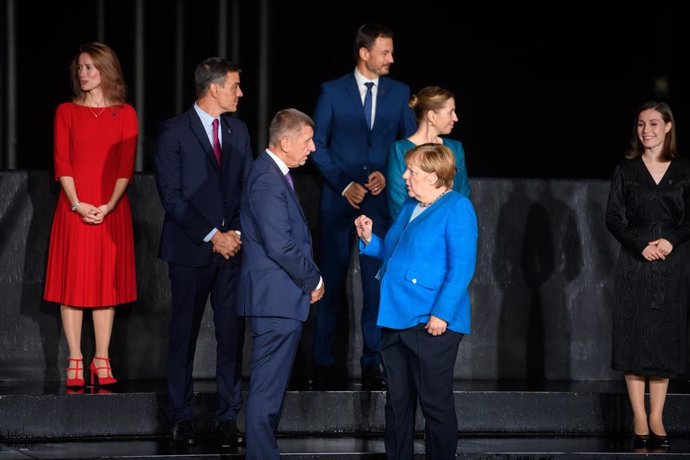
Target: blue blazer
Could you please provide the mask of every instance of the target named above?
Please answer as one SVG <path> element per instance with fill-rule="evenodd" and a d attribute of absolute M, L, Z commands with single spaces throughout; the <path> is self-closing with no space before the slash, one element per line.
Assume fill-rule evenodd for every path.
<path fill-rule="evenodd" d="M 417 204 L 416 200 L 408 199 L 383 240 L 374 234 L 368 246 L 360 241 L 361 254 L 384 258 L 379 277 L 381 281 L 381 298 L 377 326 L 398 329 L 406 329 L 428 321 L 431 314 L 445 320 L 452 331 L 467 334 L 471 331 L 471 312 L 469 285 L 475 270 L 477 238 L 477 220 L 471 201 L 457 192 L 451 191 L 440 198 L 430 207 L 410 222 L 410 217 Z"/>
<path fill-rule="evenodd" d="M 162 122 L 160 126 L 155 154 L 155 173 L 159 195 L 165 214 L 160 245 L 160 257 L 169 262 L 192 267 L 209 266 L 213 258 L 212 245 L 204 243 L 204 239 L 214 227 L 224 231 L 231 229 L 240 229 L 239 217 L 240 195 L 243 181 L 253 160 L 248 131 L 245 123 L 229 115 L 221 115 L 222 143 L 222 169 L 217 165 L 209 139 L 195 110 L 192 106 L 187 112 Z M 230 263 L 239 263 L 239 258 L 231 258 Z"/>
<path fill-rule="evenodd" d="M 315 127 L 314 141 L 317 149 L 310 157 L 316 164 L 322 175 L 326 185 L 323 189 L 321 208 L 322 212 L 345 216 L 354 216 L 362 212 L 353 209 L 342 195 L 344 189 L 352 180 L 365 185 L 371 172 L 379 171 L 385 175 L 388 147 L 397 139 L 411 135 L 416 129 L 416 119 L 408 105 L 410 90 L 408 85 L 386 77 L 380 77 L 376 103 L 376 112 L 372 131 L 368 128 L 354 73 L 351 72 L 338 79 L 323 83 L 313 116 Z M 373 216 L 387 216 L 387 203 L 385 192 L 375 196 L 368 194 L 362 204 L 362 210 Z"/>
<path fill-rule="evenodd" d="M 241 277 L 239 291 L 238 314 L 246 316 L 259 316 L 282 317 L 305 321 L 309 312 L 311 292 L 317 287 L 321 275 L 313 259 L 311 237 L 307 221 L 296 195 L 273 159 L 265 151 L 255 162 L 248 176 L 243 193 L 240 217 L 243 234 Z"/>

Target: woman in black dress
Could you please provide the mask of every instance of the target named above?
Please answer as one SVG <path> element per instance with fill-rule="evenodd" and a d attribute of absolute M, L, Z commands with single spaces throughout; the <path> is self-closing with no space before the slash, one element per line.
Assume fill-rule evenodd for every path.
<path fill-rule="evenodd" d="M 667 103 L 648 102 L 639 109 L 633 130 L 632 145 L 625 159 L 616 166 L 611 183 L 606 214 L 606 226 L 622 245 L 616 269 L 613 319 L 612 368 L 624 372 L 634 419 L 634 447 L 668 447 L 669 443 L 662 416 L 670 377 L 685 372 L 686 364 L 688 289 L 690 284 L 687 279 L 689 255 L 687 242 L 690 237 L 690 161 L 677 155 L 674 117 Z M 649 418 L 645 408 L 645 387 L 647 378 L 649 382 Z"/>

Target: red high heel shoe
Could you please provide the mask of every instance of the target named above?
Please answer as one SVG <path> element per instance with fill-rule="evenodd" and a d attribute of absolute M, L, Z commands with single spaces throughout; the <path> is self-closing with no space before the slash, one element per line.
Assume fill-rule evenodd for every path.
<path fill-rule="evenodd" d="M 83 376 L 84 367 L 83 366 L 83 359 L 68 358 L 68 365 L 66 379 L 66 387 L 83 387 L 85 383 Z M 74 371 L 74 378 L 70 378 L 69 375 L 70 371 Z M 83 373 L 81 378 L 78 377 L 80 371 Z M 74 361 L 76 367 L 71 367 Z"/>
<path fill-rule="evenodd" d="M 110 359 L 101 357 L 94 356 L 90 366 L 90 380 L 92 387 L 95 383 L 100 386 L 104 385 L 108 385 L 116 383 L 118 381 L 112 375 L 110 363 Z M 98 374 L 99 369 L 107 369 L 107 376 L 101 378 Z M 96 366 L 95 361 L 98 360 L 105 361 L 106 366 Z"/>

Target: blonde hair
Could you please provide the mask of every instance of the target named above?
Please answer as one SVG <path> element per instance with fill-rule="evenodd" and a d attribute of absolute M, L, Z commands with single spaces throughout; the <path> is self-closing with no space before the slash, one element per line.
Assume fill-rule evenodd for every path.
<path fill-rule="evenodd" d="M 429 111 L 440 111 L 448 100 L 455 97 L 454 93 L 452 91 L 436 86 L 427 86 L 411 96 L 408 105 L 414 112 L 417 120 L 419 122 L 423 121 Z"/>
<path fill-rule="evenodd" d="M 431 143 L 425 143 L 417 146 L 407 152 L 404 157 L 406 163 L 416 159 L 421 170 L 428 173 L 435 173 L 438 179 L 434 185 L 437 189 L 445 186 L 451 190 L 456 171 L 456 164 L 455 157 L 450 149 L 443 144 Z"/>

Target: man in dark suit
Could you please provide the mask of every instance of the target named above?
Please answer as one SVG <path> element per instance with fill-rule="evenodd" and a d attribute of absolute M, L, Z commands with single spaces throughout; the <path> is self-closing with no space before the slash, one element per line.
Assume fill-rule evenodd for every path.
<path fill-rule="evenodd" d="M 416 129 L 416 120 L 409 106 L 410 90 L 407 85 L 386 77 L 393 62 L 393 32 L 385 26 L 374 24 L 364 24 L 358 30 L 353 43 L 357 67 L 351 72 L 335 80 L 323 83 L 314 113 L 316 150 L 312 157 L 324 179 L 321 204 L 320 239 L 320 265 L 329 290 L 317 308 L 313 341 L 314 387 L 318 389 L 332 387 L 327 377 L 334 375 L 336 322 L 337 312 L 344 309 L 346 278 L 355 237 L 353 222 L 356 216 L 363 213 L 371 217 L 377 223 L 376 234 L 384 235 L 390 223 L 385 191 L 386 181 L 384 174 L 389 146 L 397 139 L 411 135 Z M 361 318 L 363 350 L 360 360 L 363 386 L 367 389 L 383 389 L 381 369 L 381 332 L 376 325 L 380 286 L 375 277 L 381 261 L 366 257 L 359 259 L 363 294 Z"/>
<path fill-rule="evenodd" d="M 173 426 L 173 439 L 193 442 L 193 366 L 196 343 L 207 300 L 210 295 L 217 346 L 216 378 L 218 402 L 216 415 L 217 427 L 225 443 L 236 444 L 239 440 L 236 419 L 242 403 L 240 390 L 242 349 L 244 338 L 244 322 L 236 313 L 237 285 L 239 276 L 241 239 L 239 212 L 242 185 L 253 160 L 247 126 L 226 112 L 236 112 L 239 98 L 243 95 L 240 86 L 240 69 L 223 58 L 209 58 L 199 64 L 195 70 L 196 102 L 188 111 L 161 124 L 155 155 L 155 168 L 158 190 L 165 215 L 160 245 L 160 257 L 168 262 L 171 291 L 171 311 L 168 356 L 169 419 Z"/>
<path fill-rule="evenodd" d="M 242 265 L 238 307 L 238 314 L 248 316 L 252 331 L 252 366 L 246 409 L 246 458 L 261 460 L 280 459 L 275 433 L 278 428 L 284 399 L 304 323 L 309 313 L 309 306 L 323 297 L 324 284 L 317 266 L 313 260 L 311 238 L 308 224 L 295 192 L 289 169 L 303 165 L 314 148 L 313 137 L 313 122 L 309 116 L 295 109 L 284 109 L 275 114 L 269 128 L 269 147 L 253 164 L 243 192 L 241 207 L 241 223 L 243 231 Z"/>

